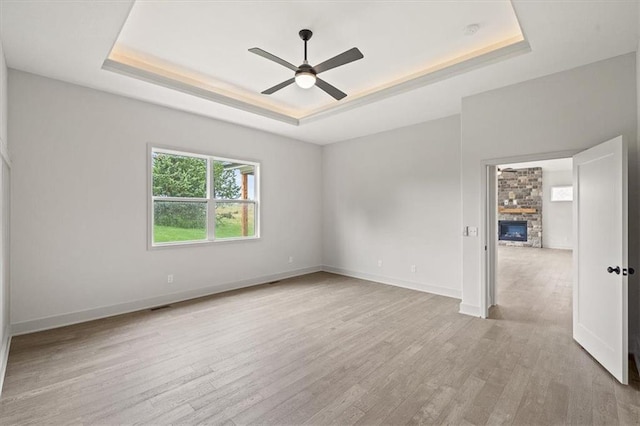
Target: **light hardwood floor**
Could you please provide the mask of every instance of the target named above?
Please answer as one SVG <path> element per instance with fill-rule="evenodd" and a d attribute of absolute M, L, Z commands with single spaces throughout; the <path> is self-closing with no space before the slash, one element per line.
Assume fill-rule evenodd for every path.
<path fill-rule="evenodd" d="M 498 307 L 492 310 L 493 319 L 484 320 L 457 314 L 459 300 L 324 273 L 320 273 L 173 305 L 168 309 L 141 312 L 13 338 L 4 392 L 0 401 L 0 424 L 114 424 L 118 423 L 173 424 L 391 424 L 639 424 L 640 402 L 637 374 L 633 373 L 631 386 L 621 386 L 571 339 L 571 309 L 570 252 L 502 247 Z"/>

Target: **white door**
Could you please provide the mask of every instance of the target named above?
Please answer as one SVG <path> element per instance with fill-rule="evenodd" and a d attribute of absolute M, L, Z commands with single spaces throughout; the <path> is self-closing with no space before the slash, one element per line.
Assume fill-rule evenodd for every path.
<path fill-rule="evenodd" d="M 629 266 L 627 262 L 627 149 L 625 141 L 621 136 L 575 155 L 573 159 L 574 203 L 574 230 L 573 335 L 574 339 L 624 385 L 628 383 L 628 280 Z"/>

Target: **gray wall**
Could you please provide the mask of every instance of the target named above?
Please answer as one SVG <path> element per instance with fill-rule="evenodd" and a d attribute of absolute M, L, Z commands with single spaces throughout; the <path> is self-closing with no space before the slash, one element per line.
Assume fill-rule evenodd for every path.
<path fill-rule="evenodd" d="M 629 190 L 630 218 L 638 218 L 637 192 L 638 188 L 637 169 L 638 147 L 636 135 L 637 125 L 635 53 L 622 56 L 466 98 L 462 102 L 462 143 L 461 154 L 462 176 L 462 220 L 464 225 L 480 227 L 480 236 L 484 230 L 481 221 L 482 166 L 483 160 L 570 150 L 583 150 L 619 135 L 624 135 L 629 145 L 629 166 L 630 186 Z M 461 309 L 472 312 L 480 307 L 481 263 L 483 257 L 482 237 L 463 237 L 463 298 Z M 630 330 L 636 334 L 635 306 L 637 299 L 638 274 L 629 282 L 630 296 L 632 302 Z M 634 221 L 630 220 L 630 263 L 638 264 L 637 247 L 639 233 Z"/>
<path fill-rule="evenodd" d="M 543 224 L 542 230 L 543 236 L 542 243 L 544 248 L 565 249 L 571 249 L 573 241 L 572 236 L 573 219 L 572 216 L 572 202 L 551 202 L 551 186 L 572 186 L 573 183 L 572 170 L 543 170 L 542 220 Z"/>
<path fill-rule="evenodd" d="M 22 332 L 140 308 L 148 305 L 315 270 L 321 266 L 321 147 L 314 145 L 17 71 L 10 70 L 9 132 L 13 165 L 12 188 L 12 304 L 11 319 L 14 332 Z M 177 248 L 147 249 L 148 147 L 149 142 L 233 158 L 261 161 L 261 240 L 228 242 Z M 174 284 L 167 284 L 167 274 L 174 274 Z M 294 256 L 294 263 L 288 263 L 289 256 Z"/>
<path fill-rule="evenodd" d="M 461 284 L 460 195 L 460 116 L 446 118 L 326 146 L 323 153 L 324 211 L 324 262 L 328 270 L 345 274 L 456 297 L 460 297 Z M 412 272 L 411 266 L 416 265 L 416 271 Z M 383 266 L 377 266 L 380 259 Z"/>

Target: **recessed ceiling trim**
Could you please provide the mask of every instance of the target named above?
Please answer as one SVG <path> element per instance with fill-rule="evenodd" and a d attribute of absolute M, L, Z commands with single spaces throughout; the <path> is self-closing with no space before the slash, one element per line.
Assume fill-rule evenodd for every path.
<path fill-rule="evenodd" d="M 262 107 L 255 104 L 231 97 L 200 86 L 197 81 L 189 82 L 181 81 L 176 78 L 161 74 L 108 58 L 103 62 L 102 69 L 114 72 L 185 93 L 209 100 L 235 108 L 293 125 L 298 126 L 300 121 L 297 118 Z"/>
<path fill-rule="evenodd" d="M 357 95 L 306 115 L 300 118 L 272 110 L 271 108 L 259 106 L 254 103 L 229 96 L 204 86 L 200 82 L 162 70 L 152 68 L 149 64 L 127 63 L 127 58 L 105 59 L 102 69 L 111 71 L 216 102 L 296 126 L 312 122 L 361 106 L 441 81 L 466 72 L 515 56 L 530 52 L 531 48 L 528 42 L 520 37 L 516 37 L 487 47 L 483 49 L 438 65 L 362 94 Z"/>
<path fill-rule="evenodd" d="M 148 52 L 136 45 L 134 36 L 130 41 L 134 44 L 128 44 L 126 37 L 123 43 L 118 41 L 122 35 L 125 23 L 130 19 L 133 7 L 137 0 L 133 0 L 129 11 L 129 15 L 121 27 L 119 33 L 102 65 L 102 69 L 111 71 L 244 111 L 296 126 L 316 121 L 362 106 L 429 85 L 514 56 L 530 52 L 531 48 L 521 28 L 512 3 L 509 2 L 518 28 L 517 35 L 510 29 L 512 36 L 490 44 L 442 62 L 432 62 L 433 65 L 404 76 L 352 94 L 347 99 L 320 106 L 316 105 L 304 110 L 300 108 L 292 109 L 287 105 L 280 105 L 264 100 L 251 90 L 249 92 L 224 80 L 217 81 L 215 77 L 197 72 L 197 67 L 189 66 L 181 68 L 179 64 L 170 62 L 152 49 Z"/>
<path fill-rule="evenodd" d="M 441 81 L 466 72 L 512 57 L 530 52 L 531 48 L 528 42 L 520 37 L 487 47 L 480 52 L 476 51 L 468 55 L 428 69 L 421 72 L 393 82 L 388 85 L 376 88 L 369 92 L 352 97 L 339 103 L 313 112 L 299 119 L 300 125 L 315 121 L 326 117 L 393 96 Z"/>

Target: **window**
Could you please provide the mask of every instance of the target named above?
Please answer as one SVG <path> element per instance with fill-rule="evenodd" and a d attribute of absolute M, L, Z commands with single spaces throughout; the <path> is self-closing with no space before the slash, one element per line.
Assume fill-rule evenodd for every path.
<path fill-rule="evenodd" d="M 151 148 L 151 242 L 153 246 L 194 243 L 224 240 L 258 238 L 258 180 L 259 164 L 251 162 L 157 148 Z"/>
<path fill-rule="evenodd" d="M 573 186 L 552 186 L 551 189 L 551 196 L 550 201 L 573 201 Z"/>

